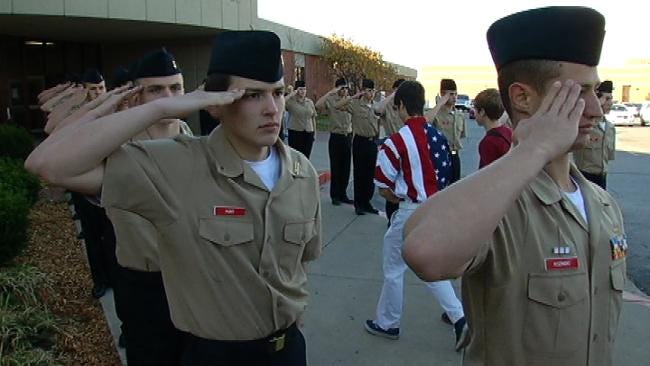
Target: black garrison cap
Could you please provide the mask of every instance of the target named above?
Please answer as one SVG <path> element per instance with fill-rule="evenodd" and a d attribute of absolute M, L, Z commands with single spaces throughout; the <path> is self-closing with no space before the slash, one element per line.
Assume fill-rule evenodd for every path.
<path fill-rule="evenodd" d="M 375 88 L 375 84 L 373 80 L 367 79 L 363 79 L 362 82 L 362 88 L 367 89 L 373 89 Z"/>
<path fill-rule="evenodd" d="M 98 84 L 105 80 L 104 79 L 102 75 L 97 69 L 93 68 L 88 68 L 90 69 L 87 69 L 83 76 L 83 82 L 86 83 Z"/>
<path fill-rule="evenodd" d="M 456 91 L 457 90 L 457 86 L 454 80 L 452 79 L 441 79 L 440 86 L 440 90 L 444 91 L 445 90 L 452 91 Z"/>
<path fill-rule="evenodd" d="M 347 86 L 347 82 L 345 78 L 340 78 L 335 81 L 335 87 L 343 86 Z"/>
<path fill-rule="evenodd" d="M 498 20 L 490 26 L 487 32 L 488 45 L 497 70 L 501 69 L 505 65 L 513 61 L 533 59 L 563 61 L 593 66 L 598 65 L 605 33 L 605 19 L 602 14 L 591 8 L 572 6 L 556 6 L 528 10 L 513 14 Z"/>
<path fill-rule="evenodd" d="M 129 70 L 123 67 L 119 67 L 114 70 L 113 75 L 113 86 L 116 87 L 122 86 L 132 79 L 130 79 L 130 77 Z"/>
<path fill-rule="evenodd" d="M 305 87 L 306 86 L 305 81 L 301 80 L 297 80 L 296 82 L 295 80 L 295 88 Z"/>
<path fill-rule="evenodd" d="M 174 56 L 163 47 L 163 48 L 150 52 L 143 57 L 133 66 L 131 66 L 132 70 L 131 77 L 134 80 L 140 78 L 157 77 L 161 77 L 175 75 L 181 73 L 181 71 L 178 67 Z"/>
<path fill-rule="evenodd" d="M 392 83 L 392 88 L 395 89 L 399 87 L 405 80 L 406 79 L 400 78 L 396 80 L 395 80 L 393 84 Z"/>
<path fill-rule="evenodd" d="M 599 86 L 597 91 L 601 93 L 609 93 L 611 94 L 614 88 L 613 85 L 612 81 L 608 80 L 604 80 L 606 81 L 601 82 Z"/>
<path fill-rule="evenodd" d="M 268 31 L 226 31 L 217 35 L 213 43 L 210 62 L 208 68 L 208 75 L 216 73 L 237 76 L 269 83 L 275 83 L 283 77 L 283 68 L 280 39 L 275 33 Z"/>

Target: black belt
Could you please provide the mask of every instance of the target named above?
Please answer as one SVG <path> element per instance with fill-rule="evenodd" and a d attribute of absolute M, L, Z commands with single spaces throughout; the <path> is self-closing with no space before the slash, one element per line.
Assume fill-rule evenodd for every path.
<path fill-rule="evenodd" d="M 219 348 L 234 348 L 240 351 L 257 352 L 271 354 L 282 351 L 287 345 L 291 339 L 297 335 L 299 331 L 295 323 L 287 328 L 276 332 L 262 339 L 242 341 L 228 341 L 205 339 L 192 334 L 188 335 L 189 341 L 194 343 L 199 348 L 205 347 L 210 348 L 214 347 Z"/>

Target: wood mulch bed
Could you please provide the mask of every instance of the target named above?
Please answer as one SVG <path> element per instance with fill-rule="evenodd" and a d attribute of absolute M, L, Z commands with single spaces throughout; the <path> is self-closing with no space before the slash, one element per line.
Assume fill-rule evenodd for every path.
<path fill-rule="evenodd" d="M 53 289 L 44 299 L 49 309 L 63 324 L 56 340 L 57 347 L 69 361 L 69 365 L 117 366 L 121 364 L 100 303 L 91 296 L 92 283 L 83 245 L 77 238 L 77 232 L 65 197 L 59 188 L 45 187 L 41 193 L 41 198 L 31 211 L 30 218 L 29 245 L 25 252 L 15 262 L 33 265 L 47 274 L 52 283 Z"/>

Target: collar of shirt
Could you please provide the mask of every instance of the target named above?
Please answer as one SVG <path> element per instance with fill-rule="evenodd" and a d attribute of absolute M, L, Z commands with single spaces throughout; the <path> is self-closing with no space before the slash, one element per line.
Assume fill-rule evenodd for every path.
<path fill-rule="evenodd" d="M 425 124 L 426 122 L 427 124 L 426 118 L 422 116 L 418 116 L 414 117 L 410 117 L 405 123 L 405 125 L 412 126 L 410 125 L 420 126 Z"/>
<path fill-rule="evenodd" d="M 547 205 L 551 205 L 561 201 L 562 197 L 561 191 L 555 182 L 544 169 L 538 176 L 537 178 L 532 181 L 530 186 L 532 191 L 543 204 Z M 583 193 L 586 191 L 592 191 L 593 189 L 590 184 L 572 163 L 570 169 L 570 174 L 580 187 Z M 599 197 L 599 201 L 604 204 L 609 204 L 602 195 L 596 195 Z"/>
<path fill-rule="evenodd" d="M 225 135 L 223 129 L 219 126 L 208 136 L 206 144 L 209 154 L 210 163 L 215 167 L 218 174 L 233 178 L 244 174 L 244 161 L 238 154 L 230 142 Z M 277 185 L 281 185 L 288 177 L 308 177 L 310 174 L 308 164 L 302 164 L 298 161 L 293 159 L 292 155 L 285 145 L 278 139 L 275 144 L 276 149 L 281 161 L 281 175 Z"/>

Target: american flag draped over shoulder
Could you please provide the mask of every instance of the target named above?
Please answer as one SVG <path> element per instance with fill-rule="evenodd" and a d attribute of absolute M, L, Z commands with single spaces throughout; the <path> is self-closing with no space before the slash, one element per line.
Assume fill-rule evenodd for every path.
<path fill-rule="evenodd" d="M 398 132 L 390 136 L 381 147 L 378 155 L 375 173 L 375 183 L 378 187 L 391 189 L 399 199 L 415 202 L 422 202 L 439 190 L 447 186 L 451 176 L 450 159 L 450 150 L 446 138 L 422 117 L 416 117 L 408 120 Z"/>

